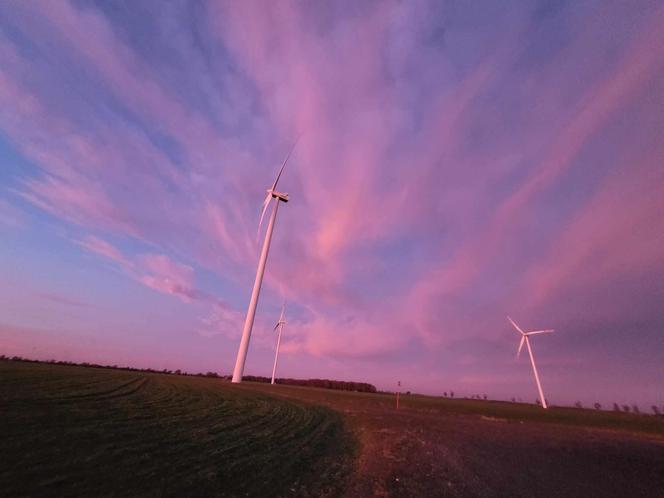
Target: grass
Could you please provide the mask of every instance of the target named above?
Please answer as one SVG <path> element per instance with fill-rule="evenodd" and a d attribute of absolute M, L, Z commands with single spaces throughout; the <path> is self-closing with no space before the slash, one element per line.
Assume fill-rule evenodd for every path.
<path fill-rule="evenodd" d="M 3 443 L 0 488 L 3 495 L 252 496 L 430 496 L 437 489 L 444 495 L 520 495 L 561 496 L 574 492 L 606 496 L 627 496 L 631 488 L 646 493 L 662 484 L 664 417 L 561 407 L 545 410 L 533 405 L 403 394 L 398 412 L 392 395 L 336 391 L 318 388 L 245 382 L 237 386 L 218 379 L 84 367 L 0 361 L 0 437 Z M 515 475 L 512 469 L 526 466 L 529 472 Z"/>
<path fill-rule="evenodd" d="M 335 495 L 343 484 L 352 463 L 353 443 L 339 414 L 327 408 L 274 398 L 214 379 L 88 368 L 2 361 L 0 365 L 0 402 L 2 406 L 0 425 L 4 462 L 0 471 L 0 487 L 5 495 L 137 495 L 272 496 L 295 495 L 310 496 Z"/>
<path fill-rule="evenodd" d="M 404 406 L 409 407 L 427 408 L 444 412 L 463 414 L 474 414 L 511 420 L 518 420 L 616 430 L 628 432 L 664 435 L 664 417 L 591 409 L 552 406 L 545 410 L 538 406 L 530 404 L 462 399 L 457 400 L 419 395 L 401 397 L 405 400 Z"/>
<path fill-rule="evenodd" d="M 447 398 L 415 394 L 408 395 L 402 394 L 400 400 L 401 409 L 435 413 L 443 415 L 474 415 L 518 422 L 523 421 L 590 428 L 614 430 L 625 432 L 650 434 L 664 436 L 664 417 L 649 415 L 591 409 L 553 406 L 545 410 L 536 405 L 530 404 L 495 401 L 474 400 L 462 398 Z M 315 403 L 323 403 L 340 410 L 345 404 L 356 409 L 375 407 L 380 407 L 392 412 L 394 405 L 394 396 L 387 394 L 349 392 L 291 386 L 272 386 L 270 393 L 278 393 L 293 399 Z M 256 383 L 252 389 L 267 392 L 264 386 Z"/>

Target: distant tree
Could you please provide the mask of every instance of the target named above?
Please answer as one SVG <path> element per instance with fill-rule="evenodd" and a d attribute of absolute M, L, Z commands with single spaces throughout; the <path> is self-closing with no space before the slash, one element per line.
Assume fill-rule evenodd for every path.
<path fill-rule="evenodd" d="M 514 403 L 516 403 L 516 399 L 513 397 L 512 396 L 511 401 Z"/>
<path fill-rule="evenodd" d="M 595 404 L 594 402 L 594 408 L 597 410 L 601 410 L 601 404 L 596 402 Z"/>
<path fill-rule="evenodd" d="M 406 395 L 411 395 L 411 393 L 412 392 L 408 391 L 407 390 Z"/>
<path fill-rule="evenodd" d="M 639 411 L 638 405 L 634 404 L 633 407 L 633 412 L 637 414 L 640 414 L 640 409 Z"/>
<path fill-rule="evenodd" d="M 446 392 L 443 393 L 444 397 L 447 397 L 448 393 Z"/>
<path fill-rule="evenodd" d="M 623 405 L 623 411 L 628 412 L 629 414 L 630 410 L 630 406 L 628 405 Z"/>
<path fill-rule="evenodd" d="M 621 411 L 620 406 L 616 403 L 614 401 L 613 406 L 613 410 L 616 411 L 620 412 Z"/>
<path fill-rule="evenodd" d="M 583 408 L 582 403 L 580 401 L 576 401 L 578 402 L 575 402 L 574 406 L 577 408 Z"/>
<path fill-rule="evenodd" d="M 182 373 L 180 369 L 176 369 L 178 370 L 175 370 L 175 374 L 177 375 L 181 375 Z"/>
<path fill-rule="evenodd" d="M 539 399 L 540 398 L 536 398 L 536 404 L 539 406 L 541 403 Z"/>
<path fill-rule="evenodd" d="M 450 397 L 453 398 L 454 398 L 454 392 L 452 391 L 450 391 Z"/>
<path fill-rule="evenodd" d="M 487 394 L 484 394 L 483 397 L 484 400 L 487 400 L 488 398 Z"/>
<path fill-rule="evenodd" d="M 655 415 L 660 415 L 660 411 L 658 407 L 655 404 L 654 406 L 653 404 L 652 409 Z"/>

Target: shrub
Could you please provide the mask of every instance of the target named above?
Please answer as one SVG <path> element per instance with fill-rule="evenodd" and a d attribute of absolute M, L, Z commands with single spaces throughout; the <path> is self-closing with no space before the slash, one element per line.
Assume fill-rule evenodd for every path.
<path fill-rule="evenodd" d="M 655 415 L 660 415 L 660 412 L 657 406 L 653 404 L 652 409 Z"/>
<path fill-rule="evenodd" d="M 621 411 L 620 406 L 616 403 L 614 401 L 613 406 L 613 410 L 616 411 L 620 412 Z"/>
<path fill-rule="evenodd" d="M 601 410 L 602 407 L 600 403 L 594 403 L 594 408 L 597 410 Z"/>
<path fill-rule="evenodd" d="M 582 403 L 580 401 L 576 401 L 574 405 L 575 407 L 581 409 L 579 408 L 583 408 Z"/>
<path fill-rule="evenodd" d="M 623 411 L 628 412 L 629 414 L 630 410 L 630 406 L 628 405 L 623 405 Z"/>
<path fill-rule="evenodd" d="M 636 405 L 633 405 L 633 412 L 637 414 L 640 414 L 640 409 L 639 411 L 638 405 L 634 404 Z"/>

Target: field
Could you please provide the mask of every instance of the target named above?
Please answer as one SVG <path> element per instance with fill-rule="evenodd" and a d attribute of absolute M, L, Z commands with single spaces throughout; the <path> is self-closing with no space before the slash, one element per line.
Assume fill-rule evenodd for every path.
<path fill-rule="evenodd" d="M 0 470 L 1 495 L 40 495 L 343 496 L 659 496 L 664 488 L 664 420 L 656 417 L 562 408 L 545 411 L 533 406 L 505 403 L 446 399 L 422 396 L 403 396 L 401 409 L 395 410 L 391 396 L 247 383 L 237 386 L 215 379 L 2 361 L 0 365 L 1 432 L 4 464 Z"/>
<path fill-rule="evenodd" d="M 259 393 L 242 390 L 213 379 L 86 368 L 1 361 L 0 366 L 0 433 L 3 463 L 0 469 L 0 494 L 7 496 L 44 495 L 199 496 L 337 495 L 351 460 L 339 457 L 352 454 L 350 439 L 346 438 L 341 417 L 330 409 L 271 398 Z"/>

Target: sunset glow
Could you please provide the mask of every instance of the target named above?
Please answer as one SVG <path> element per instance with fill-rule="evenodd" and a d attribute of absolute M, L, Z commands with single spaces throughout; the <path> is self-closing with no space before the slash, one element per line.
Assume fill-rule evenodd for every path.
<path fill-rule="evenodd" d="M 126 2 L 8 0 L 0 4 L 0 354 L 228 374 L 232 371 L 258 259 L 257 227 L 263 198 L 289 148 L 300 138 L 278 186 L 291 200 L 280 206 L 245 372 L 269 377 L 274 363 L 275 326 L 285 299 L 288 323 L 281 339 L 279 376 L 368 381 L 379 388 L 439 394 L 444 391 L 534 402 L 536 393 L 528 360 L 514 360 L 518 338 L 506 315 L 528 330 L 555 328 L 556 332 L 532 343 L 551 403 L 662 403 L 664 328 L 664 9 L 658 1 L 600 2 L 251 2 Z"/>

